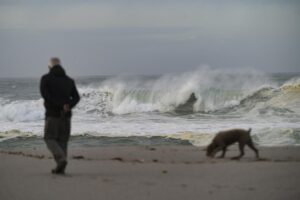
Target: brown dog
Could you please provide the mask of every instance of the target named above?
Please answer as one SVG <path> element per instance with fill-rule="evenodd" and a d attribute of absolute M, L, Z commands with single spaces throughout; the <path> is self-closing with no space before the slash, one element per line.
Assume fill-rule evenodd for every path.
<path fill-rule="evenodd" d="M 254 147 L 250 134 L 251 130 L 251 127 L 249 130 L 237 129 L 235 129 L 224 131 L 219 132 L 214 138 L 212 142 L 207 148 L 207 156 L 212 157 L 214 157 L 217 152 L 222 150 L 222 155 L 218 158 L 224 158 L 224 157 L 226 153 L 227 147 L 237 142 L 239 143 L 239 145 L 240 155 L 232 158 L 233 159 L 240 159 L 244 154 L 244 149 L 245 145 L 247 145 L 255 152 L 256 156 L 256 158 L 259 158 L 259 154 L 258 150 Z"/>

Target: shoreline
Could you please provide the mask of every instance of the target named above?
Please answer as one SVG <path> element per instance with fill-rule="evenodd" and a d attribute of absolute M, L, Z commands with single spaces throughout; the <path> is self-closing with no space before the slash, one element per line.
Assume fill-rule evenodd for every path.
<path fill-rule="evenodd" d="M 299 199 L 300 195 L 299 185 L 300 181 L 300 147 L 291 146 L 287 147 L 258 147 L 262 158 L 259 162 L 254 157 L 253 152 L 246 148 L 245 157 L 238 161 L 233 161 L 229 158 L 239 153 L 236 146 L 230 147 L 226 159 L 207 159 L 202 147 L 171 145 L 167 146 L 135 146 L 117 147 L 113 146 L 107 147 L 71 147 L 69 151 L 69 163 L 66 176 L 50 175 L 50 169 L 54 166 L 54 162 L 46 148 L 41 148 L 5 150 L 0 150 L 0 173 L 1 177 L 0 184 L 0 198 L 4 200 L 25 199 L 55 199 L 59 198 L 76 200 L 83 199 L 130 199 L 134 200 L 149 199 L 231 199 L 276 199 Z"/>
<path fill-rule="evenodd" d="M 191 146 L 203 148 L 209 144 L 215 135 L 216 134 L 204 134 L 200 135 L 194 134 L 190 132 L 183 132 L 183 133 L 164 135 L 142 136 L 96 136 L 87 134 L 79 135 L 71 135 L 69 145 L 72 148 L 86 148 L 109 147 L 115 147 L 122 146 L 120 147 L 141 146 L 139 147 L 148 146 Z M 0 132 L 0 150 L 11 150 L 17 148 L 24 149 L 39 148 L 43 148 L 45 145 L 42 135 L 35 135 L 27 133 L 28 134 L 20 135 L 24 132 L 18 132 L 17 130 L 18 135 L 13 135 L 10 137 Z M 256 135 L 252 135 L 253 141 L 256 146 L 265 147 L 279 147 L 277 148 L 286 147 L 300 147 L 299 140 L 299 129 L 298 132 L 294 134 L 290 134 L 296 141 L 290 144 L 285 141 L 281 144 L 279 143 L 271 144 L 261 143 L 260 139 Z"/>
<path fill-rule="evenodd" d="M 206 157 L 206 146 L 197 147 L 190 144 L 188 145 L 179 145 L 169 144 L 167 145 L 131 145 L 117 146 L 113 145 L 94 147 L 96 146 L 73 146 L 69 147 L 68 155 L 68 159 L 73 160 L 115 160 L 112 158 L 121 157 L 130 160 L 136 160 L 139 158 L 150 161 L 152 158 L 159 157 L 172 162 L 172 159 L 182 159 L 193 162 L 192 161 L 201 163 L 206 162 L 227 161 L 225 160 L 231 161 L 230 157 L 232 157 L 239 154 L 238 145 L 233 145 L 228 148 L 227 153 L 224 159 L 218 159 L 217 156 L 222 152 L 220 152 L 213 158 Z M 280 161 L 287 162 L 300 162 L 300 146 L 296 145 L 291 146 L 257 146 L 260 153 L 260 159 L 257 160 L 253 151 L 246 146 L 245 149 L 245 155 L 239 162 L 249 161 L 258 162 Z M 10 149 L 0 148 L 0 155 L 6 155 L 28 157 L 52 160 L 52 156 L 44 143 L 43 146 L 23 148 L 16 148 Z M 286 155 L 288 152 L 289 156 Z"/>

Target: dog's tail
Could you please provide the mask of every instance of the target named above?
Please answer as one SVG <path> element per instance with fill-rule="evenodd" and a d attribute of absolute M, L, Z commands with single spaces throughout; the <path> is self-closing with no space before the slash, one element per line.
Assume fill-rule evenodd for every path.
<path fill-rule="evenodd" d="M 250 134 L 252 129 L 250 127 L 247 132 L 248 132 L 249 136 Z"/>

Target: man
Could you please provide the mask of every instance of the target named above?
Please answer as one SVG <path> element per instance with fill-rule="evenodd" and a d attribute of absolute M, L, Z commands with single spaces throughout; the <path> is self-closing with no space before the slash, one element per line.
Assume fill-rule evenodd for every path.
<path fill-rule="evenodd" d="M 44 75 L 41 79 L 40 86 L 40 91 L 42 96 L 44 100 L 44 104 L 46 111 L 44 137 L 46 143 L 48 148 L 52 154 L 57 164 L 56 168 L 52 170 L 52 173 L 57 174 L 64 174 L 67 163 L 67 144 L 70 136 L 71 126 L 71 111 L 74 106 L 79 102 L 80 98 L 77 90 L 74 81 L 66 75 L 65 71 L 60 64 L 59 58 L 51 58 L 49 65 L 49 73 Z"/>

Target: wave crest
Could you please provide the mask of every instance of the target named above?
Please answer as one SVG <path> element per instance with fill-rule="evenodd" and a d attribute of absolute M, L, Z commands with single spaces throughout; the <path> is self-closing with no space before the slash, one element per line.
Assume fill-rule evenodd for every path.
<path fill-rule="evenodd" d="M 238 104 L 242 98 L 250 92 L 267 83 L 265 75 L 253 72 L 249 73 L 232 74 L 218 70 L 202 69 L 197 71 L 180 74 L 165 75 L 154 79 L 150 78 L 146 80 L 130 79 L 127 77 L 119 77 L 107 80 L 103 82 L 97 87 L 92 87 L 80 88 L 83 95 L 83 99 L 81 103 L 81 108 L 90 111 L 94 111 L 104 113 L 124 114 L 142 112 L 172 112 L 179 106 L 183 104 L 190 98 L 191 94 L 194 94 L 197 100 L 193 106 L 193 112 L 208 112 L 229 106 Z"/>
<path fill-rule="evenodd" d="M 114 77 L 98 83 L 98 85 L 80 86 L 79 89 L 82 99 L 76 108 L 74 112 L 87 118 L 91 117 L 93 119 L 113 115 L 150 112 L 171 112 L 176 114 L 176 108 L 184 104 L 190 98 L 191 94 L 195 94 L 196 100 L 191 106 L 191 110 L 186 111 L 219 114 L 237 112 L 240 114 L 283 114 L 300 113 L 300 77 L 293 78 L 280 86 L 270 81 L 268 77 L 260 73 L 252 72 L 234 74 L 218 70 L 204 69 L 200 69 L 196 71 L 179 74 L 171 74 L 162 76 L 157 78 L 149 77 L 138 78 L 126 77 Z M 42 120 L 44 117 L 44 109 L 42 103 L 42 99 L 36 100 L 25 100 L 11 101 L 0 98 L 0 120 L 4 121 L 19 122 L 26 122 Z"/>
<path fill-rule="evenodd" d="M 4 121 L 19 122 L 27 122 L 41 120 L 45 117 L 44 116 L 43 102 L 40 98 L 40 100 L 31 100 L 13 101 L 11 102 L 6 100 L 0 99 L 0 120 Z"/>

